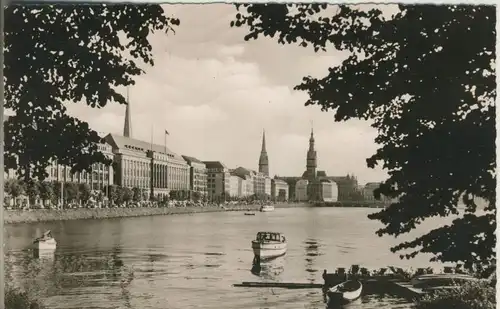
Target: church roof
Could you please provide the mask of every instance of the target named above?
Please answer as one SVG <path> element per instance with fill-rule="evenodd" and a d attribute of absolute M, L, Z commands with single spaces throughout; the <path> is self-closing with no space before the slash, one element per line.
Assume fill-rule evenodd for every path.
<path fill-rule="evenodd" d="M 172 156 L 178 160 L 185 161 L 182 157 L 164 146 L 143 141 L 132 138 L 126 137 L 120 135 L 109 133 L 105 138 L 106 142 L 108 142 L 113 148 L 124 149 L 128 149 L 137 151 L 142 152 L 147 152 L 148 150 L 152 150 L 157 153 L 168 154 Z"/>

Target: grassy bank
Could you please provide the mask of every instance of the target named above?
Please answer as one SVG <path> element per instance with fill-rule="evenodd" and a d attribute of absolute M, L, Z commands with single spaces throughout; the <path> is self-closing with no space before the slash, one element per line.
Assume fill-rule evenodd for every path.
<path fill-rule="evenodd" d="M 224 208 L 220 207 L 194 207 L 172 208 L 114 208 L 92 209 L 77 209 L 55 210 L 18 210 L 9 210 L 4 212 L 4 221 L 6 224 L 25 223 L 49 221 L 71 220 L 92 219 L 101 219 L 127 217 L 150 216 L 163 215 L 186 214 L 190 214 L 212 212 L 235 211 L 259 211 L 260 205 L 231 205 Z M 303 207 L 307 205 L 300 202 L 300 204 L 275 204 L 275 208 Z"/>

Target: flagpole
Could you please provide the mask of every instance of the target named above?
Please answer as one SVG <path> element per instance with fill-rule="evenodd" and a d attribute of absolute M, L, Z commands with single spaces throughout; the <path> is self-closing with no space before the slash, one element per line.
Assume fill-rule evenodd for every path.
<path fill-rule="evenodd" d="M 167 153 L 167 135 L 168 135 L 166 130 L 165 129 L 164 136 L 164 141 L 165 145 L 164 143 L 165 147 L 165 153 Z"/>
<path fill-rule="evenodd" d="M 153 151 L 153 137 L 154 127 L 152 123 L 151 128 L 151 139 L 150 146 L 150 150 Z"/>

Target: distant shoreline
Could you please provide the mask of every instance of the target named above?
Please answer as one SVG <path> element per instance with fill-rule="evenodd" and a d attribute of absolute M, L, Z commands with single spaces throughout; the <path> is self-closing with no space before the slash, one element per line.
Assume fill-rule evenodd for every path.
<path fill-rule="evenodd" d="M 52 210 L 44 209 L 28 210 L 4 210 L 4 224 L 33 223 L 38 222 L 61 221 L 91 219 L 100 219 L 151 216 L 171 215 L 182 214 L 190 214 L 214 212 L 239 211 L 259 211 L 261 205 L 232 205 L 223 207 L 190 207 L 168 208 L 113 208 L 91 209 L 82 208 L 78 209 Z M 273 205 L 277 208 L 310 207 L 306 203 L 278 203 Z"/>

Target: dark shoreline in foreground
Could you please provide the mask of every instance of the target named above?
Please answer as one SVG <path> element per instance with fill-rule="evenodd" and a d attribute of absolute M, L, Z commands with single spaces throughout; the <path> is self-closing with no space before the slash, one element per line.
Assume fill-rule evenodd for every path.
<path fill-rule="evenodd" d="M 241 211 L 250 211 L 252 212 L 259 211 L 261 205 L 233 205 L 222 207 L 195 207 L 149 208 L 145 207 L 135 208 L 98 208 L 90 209 L 84 208 L 76 209 L 54 210 L 43 209 L 29 210 L 4 210 L 4 224 L 10 224 L 27 223 L 69 220 L 98 219 L 149 216 L 187 214 L 205 213 L 212 212 Z M 305 203 L 279 203 L 273 205 L 277 208 L 308 207 L 312 207 Z"/>

